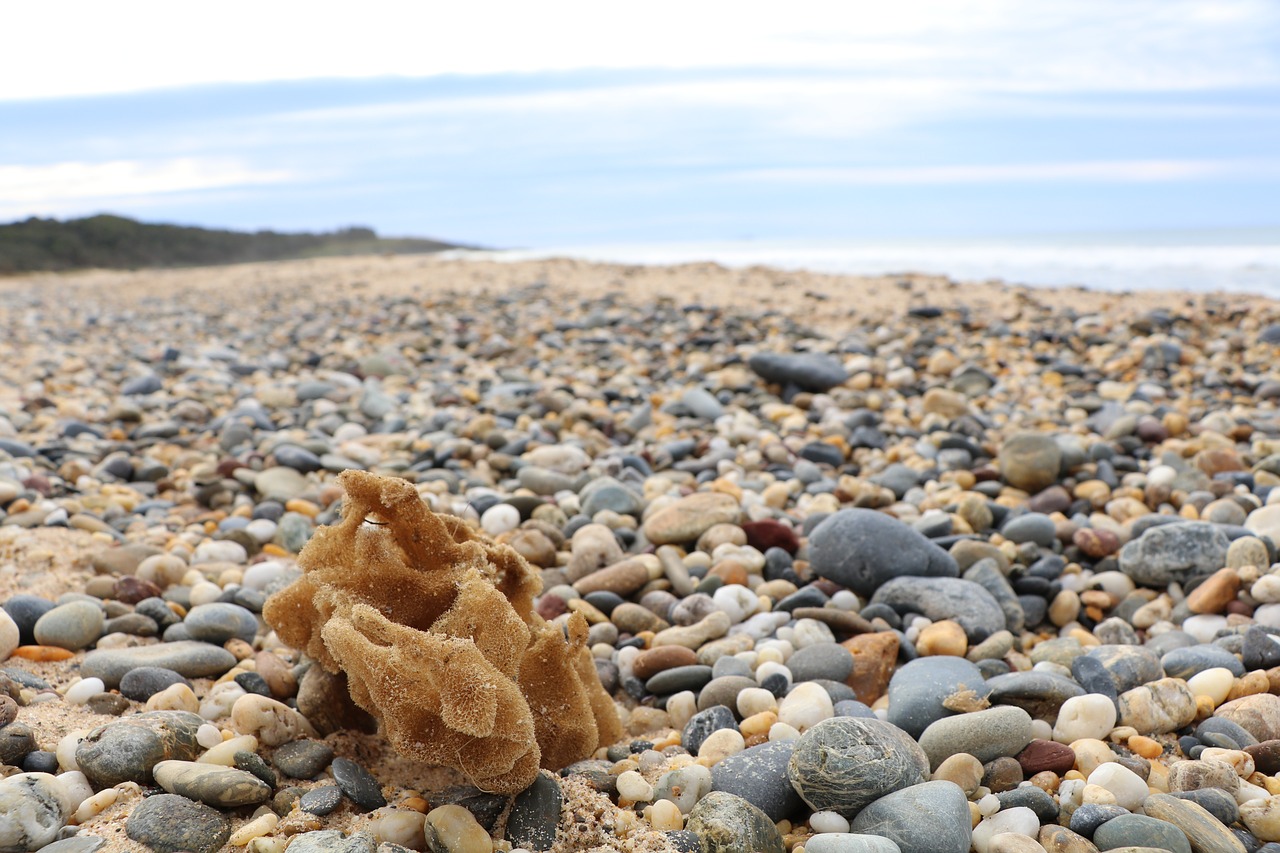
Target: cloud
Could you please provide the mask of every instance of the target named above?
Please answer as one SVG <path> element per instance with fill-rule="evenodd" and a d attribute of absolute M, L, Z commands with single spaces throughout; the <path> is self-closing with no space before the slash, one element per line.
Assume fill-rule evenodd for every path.
<path fill-rule="evenodd" d="M 85 213 L 120 201 L 135 205 L 177 193 L 283 183 L 297 178 L 288 170 L 254 168 L 234 159 L 189 157 L 155 161 L 121 160 L 94 163 L 74 161 L 32 166 L 0 165 L 0 217 Z"/>
<path fill-rule="evenodd" d="M 269 3 L 223 0 L 214 15 L 204 6 L 157 0 L 132 0 L 125 15 L 116 5 L 86 0 L 54 4 L 26 3 L 6 9 L 6 32 L 33 35 L 9 40 L 0 59 L 0 101 L 125 92 L 208 84 L 336 78 L 418 77 L 609 69 L 721 69 L 739 67 L 852 71 L 871 75 L 943 77 L 971 86 L 1036 90 L 1184 89 L 1276 82 L 1280 77 L 1280 8 L 1271 0 L 1072 0 L 919 0 L 896 4 L 873 0 L 798 0 L 786 5 L 720 0 L 655 0 L 633 9 L 583 0 L 441 4 L 367 0 L 357 12 L 290 0 Z"/>
<path fill-rule="evenodd" d="M 1131 161 L 1070 162 L 1027 164 L 994 164 L 848 168 L 805 167 L 740 170 L 722 174 L 716 179 L 724 181 L 832 185 L 925 185 L 1065 182 L 1083 181 L 1113 183 L 1157 183 L 1237 176 L 1257 177 L 1263 174 L 1280 174 L 1280 162 L 1254 162 L 1211 160 L 1135 160 Z"/>

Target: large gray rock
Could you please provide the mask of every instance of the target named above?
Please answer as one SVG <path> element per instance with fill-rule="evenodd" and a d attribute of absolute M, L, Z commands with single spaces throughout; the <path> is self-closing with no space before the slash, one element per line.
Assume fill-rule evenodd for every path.
<path fill-rule="evenodd" d="M 869 596 L 888 581 L 903 576 L 942 578 L 956 578 L 960 572 L 957 563 L 949 554 L 913 528 L 887 514 L 872 510 L 855 508 L 842 510 L 823 520 L 810 535 L 811 567 L 815 573 L 851 589 L 861 595 Z"/>
<path fill-rule="evenodd" d="M 918 744 L 897 726 L 875 719 L 847 717 L 835 717 L 821 722 L 809 729 L 798 739 L 787 769 L 787 775 L 796 791 L 815 810 L 837 812 L 851 819 L 871 802 L 886 794 L 923 782 L 929 774 L 929 760 Z"/>
<path fill-rule="evenodd" d="M 968 802 L 962 789 L 949 781 L 932 781 L 906 788 L 884 796 L 864 808 L 851 823 L 851 832 L 879 835 L 895 841 L 902 853 L 969 853 L 971 834 Z"/>
<path fill-rule="evenodd" d="M 192 761 L 203 751 L 196 739 L 196 731 L 206 722 L 198 715 L 183 711 L 151 711 L 117 720 L 90 731 L 76 748 L 75 757 L 78 767 L 97 788 L 109 787 L 128 781 L 146 784 L 152 783 L 152 770 L 159 762 L 172 759 Z"/>
<path fill-rule="evenodd" d="M 1218 526 L 1207 522 L 1180 522 L 1150 528 L 1122 548 L 1119 555 L 1119 568 L 1138 584 L 1163 588 L 1172 582 L 1182 582 L 1196 575 L 1212 573 L 1225 566 L 1230 540 Z"/>
<path fill-rule="evenodd" d="M 220 676 L 236 664 L 236 657 L 224 648 L 199 641 L 186 640 L 133 648 L 93 650 L 86 655 L 80 669 L 82 677 L 100 677 L 108 689 L 117 688 L 126 673 L 138 667 L 148 666 L 168 668 L 188 678 Z"/>
<path fill-rule="evenodd" d="M 921 578 L 917 577 L 898 577 L 883 584 L 870 599 L 872 603 L 886 604 L 900 613 L 919 613 L 934 621 L 951 620 L 960 625 L 971 643 L 977 643 L 1006 628 L 1006 613 L 994 597 L 980 584 L 952 577 Z"/>
<path fill-rule="evenodd" d="M 891 678 L 888 690 L 888 721 L 917 739 L 931 723 L 957 712 L 944 707 L 944 703 L 948 698 L 965 691 L 973 691 L 975 700 L 985 697 L 988 691 L 982 674 L 976 665 L 962 658 L 947 656 L 935 656 L 915 659 L 902 667 Z"/>

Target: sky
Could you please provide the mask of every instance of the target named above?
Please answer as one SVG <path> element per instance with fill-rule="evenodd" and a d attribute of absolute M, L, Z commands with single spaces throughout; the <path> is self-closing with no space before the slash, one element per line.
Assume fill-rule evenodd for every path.
<path fill-rule="evenodd" d="M 1280 226 L 1280 1 L 1263 0 L 899 0 L 895 2 L 544 2 L 180 3 L 121 1 L 8 4 L 0 31 L 0 221 L 111 212 L 153 221 L 248 229 L 321 230 L 364 224 L 386 235 L 429 236 L 495 248 L 665 241 L 948 237 Z"/>

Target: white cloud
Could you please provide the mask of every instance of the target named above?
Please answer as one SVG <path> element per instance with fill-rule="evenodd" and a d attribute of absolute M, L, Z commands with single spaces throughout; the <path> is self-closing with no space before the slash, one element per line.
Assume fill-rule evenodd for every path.
<path fill-rule="evenodd" d="M 1021 164 L 999 164 L 850 168 L 783 168 L 735 171 L 719 176 L 718 180 L 799 184 L 884 185 L 924 185 L 1091 181 L 1110 183 L 1148 183 L 1182 181 L 1236 175 L 1280 174 L 1280 163 L 1207 160 L 1138 160 Z"/>
<path fill-rule="evenodd" d="M 1039 90 L 1104 89 L 1180 89 L 1275 82 L 1280 76 L 1276 48 L 1280 9 L 1272 0 L 1072 0 L 914 0 L 905 4 L 872 0 L 795 0 L 791 3 L 652 0 L 641 7 L 576 0 L 484 2 L 451 4 L 372 0 L 360 4 L 288 1 L 225 0 L 216 7 L 159 0 L 129 0 L 108 4 L 95 0 L 10 5 L 5 11 L 6 42 L 0 52 L 0 101 L 252 81 L 641 68 L 697 69 L 747 67 L 854 71 L 873 75 L 945 77 L 970 86 Z"/>
<path fill-rule="evenodd" d="M 135 204 L 176 193 L 280 183 L 294 179 L 295 175 L 286 170 L 252 168 L 234 159 L 216 158 L 177 158 L 157 161 L 119 160 L 107 162 L 66 162 L 34 166 L 0 165 L 0 217 L 77 213 L 101 209 L 105 205 L 124 202 Z"/>

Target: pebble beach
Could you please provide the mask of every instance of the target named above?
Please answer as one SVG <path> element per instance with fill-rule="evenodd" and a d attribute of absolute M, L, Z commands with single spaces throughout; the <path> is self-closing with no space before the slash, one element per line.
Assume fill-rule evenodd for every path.
<path fill-rule="evenodd" d="M 0 851 L 247 851 L 251 853 L 573 851 L 656 853 L 1141 853 L 1278 853 L 1280 826 L 1280 303 L 1256 295 L 1034 288 L 906 274 L 870 278 L 700 264 L 631 267 L 564 259 L 513 262 L 391 255 L 161 271 L 73 273 L 0 280 L 0 676 Z M 303 576 L 297 560 L 318 529 L 340 521 L 347 469 L 407 480 L 430 510 L 520 554 L 540 580 L 536 617 L 558 627 L 583 617 L 598 683 L 613 699 L 624 735 L 511 795 L 487 792 L 461 771 L 401 756 L 334 677 L 267 624 L 268 599 Z"/>

